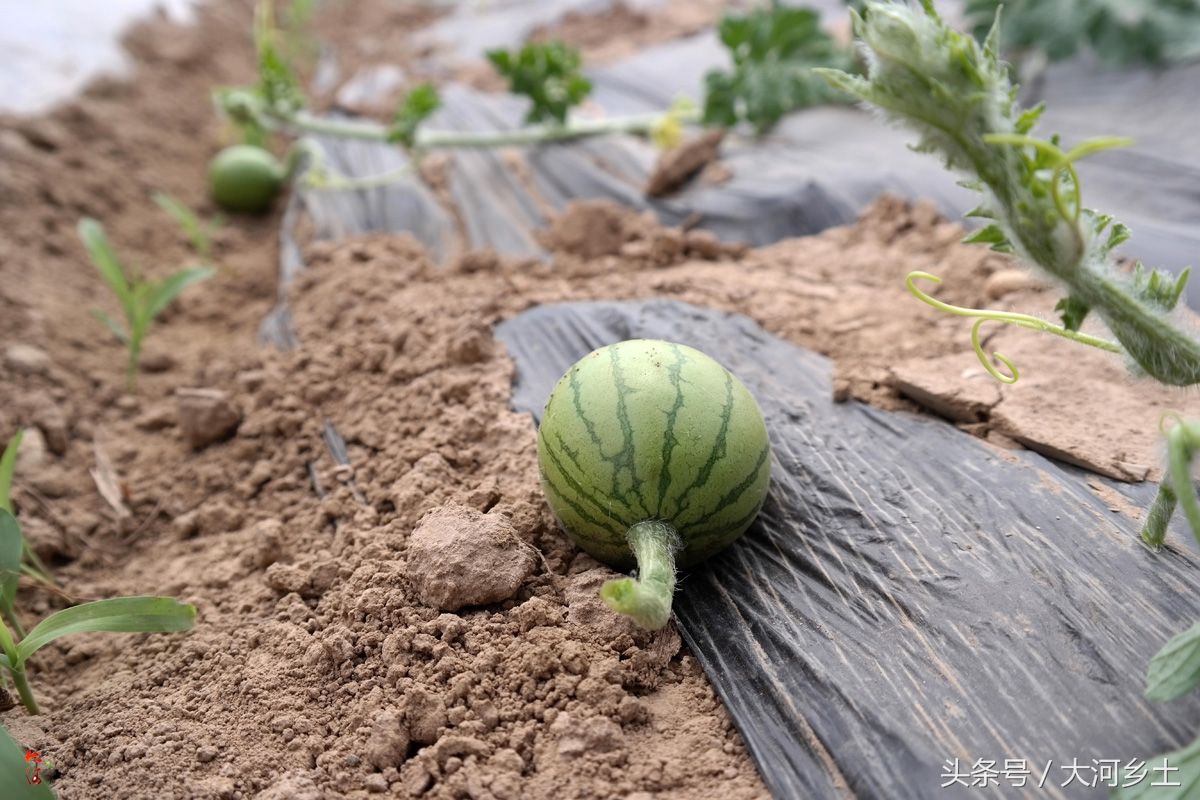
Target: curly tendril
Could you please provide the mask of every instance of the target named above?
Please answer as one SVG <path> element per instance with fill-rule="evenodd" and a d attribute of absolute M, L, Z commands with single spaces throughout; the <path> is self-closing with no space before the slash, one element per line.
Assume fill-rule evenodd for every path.
<path fill-rule="evenodd" d="M 948 304 L 931 296 L 916 285 L 918 278 L 937 284 L 943 283 L 940 277 L 924 271 L 912 271 L 906 277 L 906 287 L 919 300 L 939 310 L 958 316 L 977 319 L 972 328 L 971 339 L 974 350 L 981 363 L 992 377 L 1005 384 L 1014 384 L 1019 378 L 1019 371 L 1011 360 L 998 352 L 993 352 L 990 357 L 983 348 L 980 336 L 980 328 L 985 322 L 994 321 L 1052 334 L 1083 344 L 1111 352 L 1120 353 L 1122 348 L 1117 343 L 1071 330 L 1030 315 L 989 309 L 974 309 Z M 993 363 L 992 358 L 1004 365 L 1011 374 L 1005 375 Z"/>
<path fill-rule="evenodd" d="M 1052 199 L 1056 208 L 1063 219 L 1078 223 L 1082 209 L 1080 181 L 1073 163 L 1099 151 L 1131 146 L 1135 143 L 1132 139 L 1121 137 L 1101 137 L 1088 140 L 1065 152 L 1052 142 L 1021 134 L 994 133 L 984 135 L 983 140 L 988 143 L 1031 147 L 1049 156 L 1053 161 L 1054 170 L 1049 182 Z M 1065 172 L 1070 182 L 1074 204 L 1070 209 L 1060 193 L 1061 179 Z"/>

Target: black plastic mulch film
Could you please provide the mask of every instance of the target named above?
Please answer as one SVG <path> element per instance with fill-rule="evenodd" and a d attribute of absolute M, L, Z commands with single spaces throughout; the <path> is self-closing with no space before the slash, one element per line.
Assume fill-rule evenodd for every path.
<path fill-rule="evenodd" d="M 537 417 L 555 381 L 573 362 L 596 347 L 629 338 L 668 338 L 707 352 L 744 380 L 766 413 L 774 452 L 772 491 L 760 519 L 736 545 L 683 578 L 675 606 L 680 629 L 731 712 L 770 790 L 779 798 L 1096 797 L 1107 791 L 1070 780 L 1070 764 L 1149 756 L 1180 747 L 1195 736 L 1200 699 L 1150 705 L 1142 696 L 1146 662 L 1167 639 L 1200 619 L 1200 561 L 1176 527 L 1172 548 L 1153 556 L 1136 543 L 1136 521 L 1112 512 L 1086 485 L 1099 480 L 1144 508 L 1154 487 L 1118 484 L 1022 451 L 1014 461 L 940 420 L 832 402 L 828 361 L 771 336 L 745 318 L 667 301 L 541 306 L 500 325 L 497 332 L 518 365 L 513 406 Z M 881 191 L 934 199 L 947 213 L 961 213 L 971 202 L 933 160 L 905 150 L 908 137 L 853 109 L 829 108 L 794 115 L 766 142 L 731 142 L 724 153 L 736 176 L 721 188 L 696 186 L 663 201 L 647 202 L 640 191 L 655 156 L 645 143 L 624 136 L 527 150 L 528 174 L 517 175 L 497 152 L 453 153 L 449 182 L 470 244 L 508 254 L 540 254 L 532 232 L 546 222 L 542 209 L 585 197 L 605 197 L 654 212 L 668 224 L 692 218 L 724 239 L 762 244 L 848 222 Z M 1133 228 L 1135 253 L 1157 266 L 1180 267 L 1200 251 L 1200 101 L 1200 67 L 1098 76 L 1084 64 L 1053 68 L 1040 92 L 1051 103 L 1047 124 L 1073 138 L 1106 133 L 1143 135 L 1159 148 L 1104 154 L 1082 168 L 1088 203 L 1114 213 Z M 293 197 L 283 224 L 281 266 L 284 287 L 303 265 L 293 229 L 303 215 L 318 239 L 379 230 L 413 232 L 437 258 L 448 252 L 455 224 L 426 189 L 412 182 L 361 192 L 304 192 Z M 682 92 L 699 98 L 702 73 L 721 59 L 715 39 L 709 34 L 653 48 L 593 74 L 596 101 L 611 114 L 663 108 Z M 515 127 L 522 111 L 514 101 L 451 86 L 432 125 L 461 130 Z M 383 174 L 404 162 L 393 146 L 323 139 L 333 166 L 350 175 Z M 1024 765 L 1032 774 L 1023 790 L 1000 777 L 988 788 L 941 785 L 986 763 Z M 296 344 L 283 300 L 263 326 L 264 337 L 284 347 Z M 326 442 L 340 444 L 334 420 L 326 422 Z M 345 447 L 330 450 L 344 464 Z"/>

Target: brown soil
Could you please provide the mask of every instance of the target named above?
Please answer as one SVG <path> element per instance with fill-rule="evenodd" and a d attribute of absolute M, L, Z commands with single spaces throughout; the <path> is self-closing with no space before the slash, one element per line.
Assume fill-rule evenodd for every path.
<path fill-rule="evenodd" d="M 980 383 L 965 323 L 916 303 L 902 289 L 906 271 L 926 268 L 946 279 L 939 296 L 952 303 L 1049 310 L 1053 294 L 1013 279 L 1009 261 L 957 242 L 963 231 L 923 206 L 882 199 L 855 225 L 753 251 L 721 244 L 705 232 L 662 228 L 647 218 L 604 204 L 578 203 L 544 232 L 550 263 L 516 262 L 476 251 L 438 269 L 409 238 L 378 236 L 312 247 L 290 298 L 302 347 L 284 354 L 259 347 L 255 328 L 274 300 L 276 218 L 231 220 L 218 238 L 219 277 L 188 292 L 152 335 L 139 391 L 122 390 L 122 352 L 86 311 L 110 304 L 72 229 L 84 213 L 103 219 L 127 259 L 159 274 L 188 259 L 181 235 L 147 200 L 159 188 L 202 210 L 203 167 L 223 135 L 206 99 L 211 85 L 243 80 L 250 68 L 247 3 L 209 3 L 194 31 L 151 22 L 129 40 L 143 70 L 134 84 L 104 83 L 48 118 L 7 122 L 0 136 L 0 302 L 8 380 L 0 388 L 0 437 L 28 425 L 13 496 L 26 532 L 72 598 L 161 592 L 197 604 L 199 624 L 189 635 L 84 635 L 51 644 L 36 656 L 31 677 L 47 713 L 34 719 L 15 708 L 0 715 L 13 734 L 55 763 L 64 798 L 342 798 L 377 794 L 442 798 L 764 797 L 765 790 L 724 710 L 673 627 L 649 636 L 611 615 L 595 593 L 610 571 L 575 550 L 557 530 L 539 491 L 533 426 L 508 408 L 513 366 L 491 333 L 493 324 L 538 303 L 597 298 L 670 297 L 748 314 L 776 334 L 835 358 L 839 396 L 912 410 L 914 396 L 977 433 L 1028 442 L 1126 475 L 1152 463 L 1157 416 L 1165 401 L 1195 413 L 1195 400 L 1127 380 L 1116 360 L 1020 331 L 1001 331 L 989 345 L 1014 358 L 1026 376 L 1013 388 Z M 59 596 L 25 585 L 18 600 L 28 622 L 64 604 Z M 346 440 L 351 467 L 333 464 L 323 441 L 323 419 L 333 420 Z"/>
<path fill-rule="evenodd" d="M 646 10 L 633 9 L 621 1 L 592 12 L 571 11 L 552 24 L 535 29 L 528 37 L 530 41 L 562 41 L 579 49 L 587 65 L 610 63 L 627 57 L 650 46 L 694 35 L 713 27 L 720 16 L 731 4 L 725 0 L 671 0 L 661 6 Z"/>

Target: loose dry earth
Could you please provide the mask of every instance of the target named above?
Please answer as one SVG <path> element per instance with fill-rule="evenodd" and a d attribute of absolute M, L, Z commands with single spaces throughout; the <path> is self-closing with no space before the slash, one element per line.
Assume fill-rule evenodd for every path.
<path fill-rule="evenodd" d="M 211 85 L 244 81 L 250 70 L 247 2 L 211 2 L 193 30 L 152 21 L 129 39 L 142 70 L 132 83 L 101 82 L 82 99 L 45 118 L 5 121 L 0 136 L 0 311 L 6 381 L 0 386 L 0 437 L 27 426 L 14 495 L 23 527 L 71 599 L 162 592 L 197 604 L 199 624 L 191 634 L 75 637 L 45 648 L 32 669 L 47 714 L 29 719 L 18 707 L 0 714 L 5 726 L 56 764 L 63 798 L 249 798 L 311 800 L 384 794 L 441 798 L 763 797 L 767 794 L 723 707 L 672 626 L 652 637 L 613 617 L 595 595 L 609 571 L 580 553 L 558 532 L 538 488 L 534 431 L 528 418 L 508 410 L 513 365 L 492 334 L 492 325 L 538 303 L 605 298 L 670 297 L 747 314 L 775 334 L 835 358 L 838 396 L 905 411 L 925 406 L 1003 447 L 1027 443 L 1121 478 L 1140 479 L 1154 468 L 1156 418 L 1167 406 L 1197 412 L 1195 399 L 1131 381 L 1118 361 L 1019 331 L 995 331 L 987 345 L 1014 358 L 1026 376 L 1014 388 L 995 385 L 969 352 L 968 324 L 918 304 L 902 288 L 906 271 L 923 268 L 944 277 L 943 300 L 1049 313 L 1055 298 L 999 256 L 957 243 L 963 231 L 924 206 L 882 199 L 856 225 L 750 252 L 601 203 L 576 204 L 542 234 L 553 255 L 546 263 L 507 260 L 476 251 L 439 266 L 403 235 L 314 244 L 289 298 L 302 347 L 284 354 L 259 345 L 255 330 L 275 299 L 277 217 L 230 220 L 216 241 L 221 275 L 185 295 L 152 335 L 138 392 L 123 391 L 122 352 L 87 311 L 111 305 L 74 235 L 83 214 L 101 219 L 128 260 L 159 274 L 188 260 L 182 237 L 148 200 L 160 188 L 203 210 L 204 165 L 224 136 L 207 100 Z M 65 604 L 63 597 L 26 585 L 19 600 L 30 620 Z M 326 418 L 345 436 L 351 468 L 332 463 L 323 439 Z M 351 39 L 345 19 L 329 26 Z"/>

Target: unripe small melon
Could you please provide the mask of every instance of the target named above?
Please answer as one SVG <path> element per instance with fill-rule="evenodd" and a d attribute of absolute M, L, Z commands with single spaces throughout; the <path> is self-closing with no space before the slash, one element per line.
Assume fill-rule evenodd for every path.
<path fill-rule="evenodd" d="M 763 415 L 752 395 L 736 377 L 709 356 L 688 346 L 657 340 L 631 340 L 600 348 L 577 362 L 559 381 L 547 402 L 538 435 L 538 454 L 543 488 L 552 508 L 572 540 L 593 557 L 623 570 L 635 563 L 625 537 L 631 525 L 648 520 L 663 520 L 674 528 L 683 543 L 677 559 L 684 566 L 701 561 L 736 540 L 753 522 L 766 496 L 770 478 L 770 447 Z"/>

